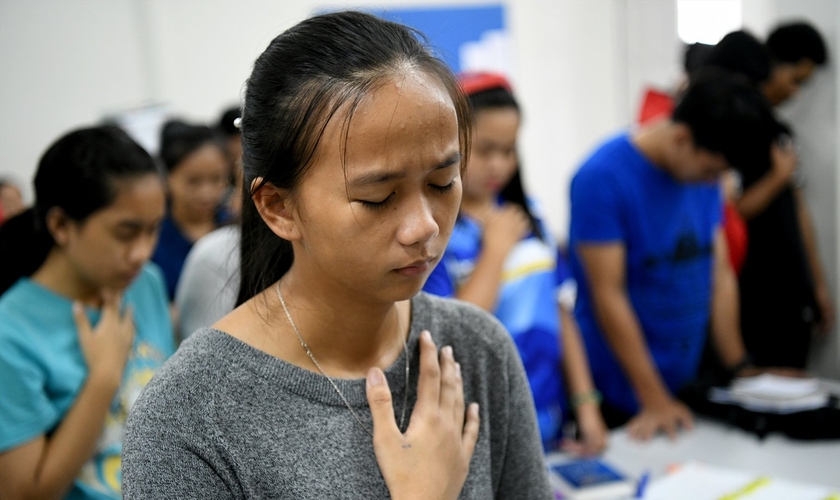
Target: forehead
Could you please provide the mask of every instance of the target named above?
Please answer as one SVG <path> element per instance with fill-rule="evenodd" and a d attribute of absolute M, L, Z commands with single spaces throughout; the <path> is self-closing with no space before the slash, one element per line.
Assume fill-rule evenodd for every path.
<path fill-rule="evenodd" d="M 439 126 L 455 118 L 455 108 L 449 93 L 437 78 L 417 69 L 405 69 L 399 73 L 384 79 L 361 98 L 357 107 L 348 121 L 347 139 L 370 139 L 384 130 L 389 134 L 417 134 Z M 386 143 L 386 138 L 381 136 L 382 143 Z"/>
<path fill-rule="evenodd" d="M 147 218 L 154 219 L 162 216 L 165 209 L 165 202 L 163 184 L 162 180 L 155 173 L 142 176 L 116 180 L 112 184 L 114 191 L 114 198 L 111 204 L 93 213 L 90 218 L 95 218 L 105 221 L 119 221 L 123 219 Z"/>
<path fill-rule="evenodd" d="M 520 122 L 520 117 L 519 113 L 515 108 L 507 107 L 500 107 L 498 108 L 489 108 L 480 110 L 473 113 L 474 119 L 474 124 L 473 131 L 476 133 L 481 133 L 493 130 L 515 131 L 518 127 Z"/>
<path fill-rule="evenodd" d="M 193 151 L 185 157 L 183 159 L 171 173 L 182 173 L 192 175 L 201 174 L 211 172 L 220 168 L 225 168 L 226 164 L 226 159 L 223 151 L 218 144 L 208 142 Z"/>
<path fill-rule="evenodd" d="M 362 170 L 376 169 L 397 169 L 406 167 L 411 163 L 440 160 L 459 151 L 458 121 L 454 103 L 448 91 L 438 78 L 416 69 L 404 69 L 376 84 L 360 98 L 354 110 L 352 102 L 344 103 L 330 119 L 317 148 L 313 169 L 323 162 L 342 169 L 348 179 Z"/>

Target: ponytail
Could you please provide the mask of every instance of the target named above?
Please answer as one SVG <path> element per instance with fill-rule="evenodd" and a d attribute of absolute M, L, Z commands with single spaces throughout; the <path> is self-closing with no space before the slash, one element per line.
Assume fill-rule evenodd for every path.
<path fill-rule="evenodd" d="M 0 296 L 15 284 L 20 278 L 30 276 L 42 265 L 53 246 L 54 241 L 45 226 L 44 216 L 37 214 L 37 210 L 30 208 L 5 222 L 0 228 L 0 284 Z"/>

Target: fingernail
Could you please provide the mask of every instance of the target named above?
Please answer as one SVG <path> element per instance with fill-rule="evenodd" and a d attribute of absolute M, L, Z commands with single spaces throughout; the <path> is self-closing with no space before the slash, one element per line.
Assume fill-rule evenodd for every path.
<path fill-rule="evenodd" d="M 457 377 L 460 378 L 461 378 L 461 367 L 460 363 L 455 362 L 455 372 Z"/>
<path fill-rule="evenodd" d="M 368 371 L 367 377 L 367 385 L 370 387 L 376 387 L 382 385 L 384 381 L 383 373 L 379 370 L 373 368 Z"/>
<path fill-rule="evenodd" d="M 78 313 L 82 312 L 82 305 L 78 301 L 74 301 L 72 304 L 72 309 L 74 313 Z"/>
<path fill-rule="evenodd" d="M 428 330 L 424 330 L 421 334 L 422 338 L 427 341 L 431 341 L 431 335 L 429 331 Z"/>
<path fill-rule="evenodd" d="M 453 358 L 453 351 L 451 346 L 446 346 L 442 348 L 442 352 L 445 356 L 449 358 Z"/>

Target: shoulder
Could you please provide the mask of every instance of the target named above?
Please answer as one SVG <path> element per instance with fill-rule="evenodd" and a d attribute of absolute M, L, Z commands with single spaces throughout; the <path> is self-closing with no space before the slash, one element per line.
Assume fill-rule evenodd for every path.
<path fill-rule="evenodd" d="M 150 261 L 149 260 L 142 268 L 136 280 L 132 283 L 131 288 L 137 287 L 138 288 L 151 288 L 159 286 L 164 288 L 165 282 L 162 271 L 158 265 Z"/>
<path fill-rule="evenodd" d="M 27 331 L 49 323 L 57 318 L 67 319 L 72 324 L 70 313 L 70 302 L 46 291 L 27 278 L 23 278 L 19 280 L 0 297 L 0 337 L 20 336 L 22 331 Z"/>
<path fill-rule="evenodd" d="M 20 279 L 0 297 L 0 357 L 11 349 L 11 345 L 25 341 L 29 336 L 25 333 L 28 329 L 26 318 L 31 308 L 32 294 L 28 292 L 27 284 L 25 279 Z"/>
<path fill-rule="evenodd" d="M 239 226 L 225 226 L 211 232 L 200 239 L 194 244 L 187 256 L 182 273 L 182 278 L 193 273 L 202 273 L 209 269 L 217 273 L 238 268 L 239 258 L 238 250 L 241 231 Z"/>
<path fill-rule="evenodd" d="M 607 140 L 595 149 L 585 161 L 574 175 L 571 184 L 572 193 L 585 190 L 587 191 L 600 187 L 615 185 L 621 185 L 619 181 L 628 171 L 620 166 L 636 161 L 635 152 L 630 142 L 629 135 L 622 133 Z"/>
<path fill-rule="evenodd" d="M 220 357 L 225 355 L 216 353 L 220 346 L 215 337 L 225 334 L 206 328 L 200 330 L 186 340 L 172 357 L 165 362 L 145 388 L 132 410 L 132 414 L 137 420 L 149 423 L 154 422 L 193 421 L 197 414 L 207 409 L 207 402 L 211 400 L 214 389 L 220 382 L 220 374 L 225 372 L 225 364 Z"/>
<path fill-rule="evenodd" d="M 168 315 L 168 299 L 166 290 L 165 279 L 161 270 L 154 262 L 147 262 L 141 270 L 138 276 L 132 283 L 126 291 L 126 299 L 133 303 L 135 308 L 143 309 L 137 312 L 143 314 L 149 313 L 154 310 L 164 310 Z"/>
<path fill-rule="evenodd" d="M 214 230 L 198 240 L 193 247 L 191 253 L 198 254 L 215 255 L 222 254 L 227 251 L 232 250 L 238 247 L 240 236 L 240 227 L 237 225 L 228 225 Z"/>
<path fill-rule="evenodd" d="M 0 297 L 0 319 L 7 320 L 10 316 L 14 316 L 17 311 L 18 306 L 26 303 L 27 298 L 30 294 L 27 284 L 28 280 L 24 279 L 20 279 L 5 292 Z"/>

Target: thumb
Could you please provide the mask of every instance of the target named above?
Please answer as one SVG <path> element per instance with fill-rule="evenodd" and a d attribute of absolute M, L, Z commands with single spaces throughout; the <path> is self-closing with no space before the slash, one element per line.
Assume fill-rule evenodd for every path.
<path fill-rule="evenodd" d="M 387 381 L 381 369 L 374 367 L 369 370 L 366 380 L 366 393 L 371 412 L 375 434 L 384 431 L 388 433 L 394 432 L 399 433 L 396 423 L 392 402 L 391 392 L 388 386 Z"/>

